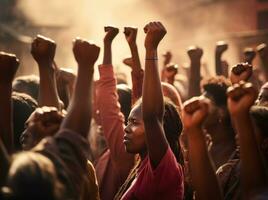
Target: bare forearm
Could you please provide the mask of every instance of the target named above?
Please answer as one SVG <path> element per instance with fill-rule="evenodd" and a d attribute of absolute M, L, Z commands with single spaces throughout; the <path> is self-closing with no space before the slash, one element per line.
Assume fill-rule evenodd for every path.
<path fill-rule="evenodd" d="M 42 66 L 42 64 L 40 65 L 39 66 L 40 81 L 39 98 L 39 106 L 51 106 L 55 107 L 59 109 L 60 107 L 60 103 L 59 96 L 57 91 L 57 87 L 55 74 L 54 70 L 51 65 L 48 69 L 48 66 Z"/>
<path fill-rule="evenodd" d="M 131 51 L 133 64 L 132 69 L 132 74 L 131 72 L 132 78 L 132 104 L 134 104 L 142 95 L 143 77 L 143 71 L 141 67 L 140 58 L 139 59 L 138 49 L 136 44 L 132 45 L 130 45 L 130 49 Z"/>
<path fill-rule="evenodd" d="M 8 152 L 11 153 L 13 149 L 13 116 L 11 95 L 12 91 L 12 87 L 11 83 L 9 84 L 5 84 L 5 85 L 0 83 L 0 95 L 1 93 L 0 102 L 0 111 L 1 115 L 0 120 L 0 132 L 2 140 Z"/>
<path fill-rule="evenodd" d="M 9 156 L 3 143 L 2 142 L 1 138 L 0 140 L 0 187 L 4 186 L 7 174 L 8 174 L 9 165 L 10 159 L 9 161 Z"/>
<path fill-rule="evenodd" d="M 187 132 L 189 144 L 189 155 L 190 171 L 194 188 L 196 190 L 198 199 L 204 200 L 209 199 L 222 199 L 222 196 L 219 184 L 208 153 L 206 144 L 203 133 L 201 127 L 194 130 L 188 130 Z"/>
<path fill-rule="evenodd" d="M 141 70 L 141 64 L 138 51 L 138 48 L 136 44 L 133 44 L 129 45 L 130 47 L 132 58 L 133 63 L 132 70 L 138 72 Z"/>
<path fill-rule="evenodd" d="M 160 79 L 159 77 L 158 66 L 158 61 L 154 58 L 157 58 L 157 51 L 155 50 L 148 50 L 146 51 L 145 72 L 143 86 L 143 93 L 142 97 L 143 107 L 143 114 L 144 114 L 143 118 L 147 119 L 146 118 L 150 119 L 152 117 L 157 117 L 158 119 L 162 119 L 164 110 L 163 107 L 163 97 Z M 154 100 L 154 103 L 152 103 L 152 100 Z"/>
<path fill-rule="evenodd" d="M 216 51 L 215 58 L 215 67 L 216 75 L 220 76 L 218 75 L 223 75 L 222 65 L 221 64 L 221 60 L 222 54 L 221 53 L 217 53 Z"/>
<path fill-rule="evenodd" d="M 78 75 L 75 86 L 75 91 L 73 96 L 71 99 L 70 105 L 68 109 L 68 113 L 66 117 L 61 126 L 61 128 L 65 128 L 70 129 L 86 137 L 88 133 L 91 119 L 91 97 L 92 81 L 93 71 L 87 70 L 94 68 L 89 66 L 86 70 L 84 66 L 81 70 L 79 66 L 78 71 Z"/>
<path fill-rule="evenodd" d="M 243 188 L 244 193 L 245 197 L 252 191 L 265 185 L 265 172 L 260 155 L 257 144 L 249 114 L 245 113 L 246 114 L 241 114 L 241 115 L 234 118 L 234 121 L 235 127 L 239 136 L 240 150 L 241 165 L 241 169 Z M 250 174 L 254 174 L 254 176 L 249 176 Z"/>
<path fill-rule="evenodd" d="M 195 60 L 197 61 L 191 61 L 190 71 L 189 86 L 188 98 L 192 98 L 191 97 L 200 95 L 201 91 L 200 90 L 200 83 L 201 79 L 200 70 L 201 64 L 200 60 Z"/>

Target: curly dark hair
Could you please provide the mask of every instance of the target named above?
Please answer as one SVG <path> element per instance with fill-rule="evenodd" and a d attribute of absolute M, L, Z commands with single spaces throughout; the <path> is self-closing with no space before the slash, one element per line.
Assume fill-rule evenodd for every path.
<path fill-rule="evenodd" d="M 203 92 L 208 98 L 212 99 L 214 103 L 218 106 L 226 106 L 227 104 L 227 94 L 226 96 L 227 89 L 230 85 L 231 87 L 231 82 L 226 78 L 223 76 L 217 76 L 202 80 L 201 85 Z"/>

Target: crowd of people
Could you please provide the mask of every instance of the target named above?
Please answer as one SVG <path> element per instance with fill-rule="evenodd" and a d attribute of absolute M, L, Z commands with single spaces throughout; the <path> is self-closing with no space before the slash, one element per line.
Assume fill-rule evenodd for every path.
<path fill-rule="evenodd" d="M 183 199 L 187 200 L 198 199 L 204 200 L 268 199 L 267 179 L 268 165 L 268 135 L 265 130 L 268 124 L 268 47 L 263 43 L 255 48 L 245 48 L 243 61 L 229 69 L 228 62 L 222 59 L 223 53 L 228 50 L 228 44 L 222 41 L 216 44 L 215 55 L 215 66 L 216 76 L 210 77 L 201 75 L 203 49 L 194 45 L 188 49 L 189 67 L 185 68 L 172 62 L 172 52 L 163 53 L 164 61 L 163 66 L 158 67 L 158 46 L 168 31 L 161 22 L 150 22 L 144 28 L 145 65 L 141 62 L 136 41 L 138 29 L 133 27 L 124 27 L 124 34 L 132 57 L 123 59 L 123 63 L 131 68 L 132 89 L 125 79 L 116 75 L 112 61 L 112 42 L 119 32 L 118 28 L 110 26 L 104 27 L 103 52 L 103 62 L 98 67 L 100 77 L 98 81 L 93 80 L 94 67 L 101 48 L 85 39 L 77 38 L 73 41 L 73 53 L 78 66 L 77 73 L 58 67 L 55 61 L 56 43 L 51 39 L 38 34 L 32 43 L 30 52 L 38 67 L 39 76 L 31 75 L 15 77 L 20 63 L 16 55 L 0 51 L 0 182 L 1 186 L 0 199 L 77 200 L 99 199 L 106 200 L 168 200 Z M 251 66 L 257 53 L 262 63 L 257 67 Z"/>

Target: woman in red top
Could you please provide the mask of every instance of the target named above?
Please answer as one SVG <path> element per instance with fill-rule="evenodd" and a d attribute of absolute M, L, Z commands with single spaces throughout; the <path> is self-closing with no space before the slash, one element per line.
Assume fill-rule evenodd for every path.
<path fill-rule="evenodd" d="M 138 102 L 134 107 L 129 115 L 128 124 L 125 130 L 124 142 L 127 152 L 140 155 L 141 161 L 133 170 L 124 184 L 114 199 L 165 199 L 171 200 L 174 199 L 183 199 L 183 173 L 181 165 L 177 163 L 181 159 L 180 147 L 178 142 L 178 138 L 182 130 L 182 124 L 178 113 L 175 106 L 170 103 L 164 102 L 158 70 L 157 61 L 157 46 L 166 33 L 166 30 L 160 22 L 151 22 L 145 26 L 144 30 L 146 34 L 145 45 L 146 51 L 145 74 L 144 78 L 142 102 Z"/>

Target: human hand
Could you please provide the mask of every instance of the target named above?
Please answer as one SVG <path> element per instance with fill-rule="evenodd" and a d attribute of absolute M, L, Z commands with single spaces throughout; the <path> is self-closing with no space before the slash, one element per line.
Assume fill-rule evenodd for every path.
<path fill-rule="evenodd" d="M 22 134 L 20 138 L 21 143 L 24 150 L 28 150 L 32 148 L 41 141 L 44 137 L 51 136 L 55 135 L 56 133 L 59 129 L 61 123 L 66 114 L 65 112 L 61 112 L 56 109 L 58 108 L 52 107 L 40 107 L 42 108 L 37 108 L 31 115 L 28 119 L 25 124 L 26 128 L 24 132 Z"/>
<path fill-rule="evenodd" d="M 185 131 L 186 130 L 197 128 L 201 128 L 203 122 L 208 114 L 209 109 L 209 104 L 206 98 L 202 96 L 198 96 L 200 97 L 194 97 L 189 100 L 186 101 L 183 105 L 182 116 L 182 120 L 184 127 Z"/>
<path fill-rule="evenodd" d="M 111 26 L 106 26 L 105 25 L 104 30 L 106 33 L 105 37 L 104 38 L 104 43 L 111 43 L 116 36 L 119 32 L 119 29 L 115 27 Z"/>
<path fill-rule="evenodd" d="M 252 64 L 252 62 L 256 55 L 256 53 L 253 48 L 245 48 L 243 54 L 244 52 L 244 56 L 245 62 L 246 62 L 250 64 Z"/>
<path fill-rule="evenodd" d="M 47 67 L 52 67 L 52 64 L 54 59 L 56 48 L 56 43 L 52 40 L 49 38 L 40 35 L 36 35 L 38 36 L 33 40 L 31 47 L 31 53 L 36 62 L 40 65 L 43 65 Z"/>
<path fill-rule="evenodd" d="M 227 50 L 228 48 L 228 44 L 224 41 L 218 41 L 216 44 L 216 53 L 221 54 Z"/>
<path fill-rule="evenodd" d="M 156 50 L 160 42 L 163 38 L 167 32 L 165 28 L 162 24 L 161 22 L 149 22 L 144 28 L 144 32 L 146 33 L 145 42 L 145 46 L 146 50 Z"/>
<path fill-rule="evenodd" d="M 200 61 L 201 58 L 203 54 L 203 49 L 200 48 L 196 46 L 190 46 L 187 51 L 189 57 L 191 61 Z"/>
<path fill-rule="evenodd" d="M 11 84 L 14 78 L 19 65 L 19 61 L 16 56 L 16 55 L 3 52 L 0 52 L 0 82 L 3 83 L 7 84 Z"/>
<path fill-rule="evenodd" d="M 92 69 L 93 71 L 93 67 L 99 55 L 100 49 L 99 47 L 92 43 L 86 40 L 78 38 L 76 38 L 73 43 L 73 50 L 74 56 L 80 68 L 81 67 L 88 67 L 88 66 L 92 67 Z"/>
<path fill-rule="evenodd" d="M 136 41 L 138 29 L 134 27 L 125 27 L 124 30 L 125 37 L 129 45 L 131 46 L 136 44 Z"/>
<path fill-rule="evenodd" d="M 233 116 L 240 116 L 248 113 L 250 108 L 254 103 L 257 97 L 257 91 L 256 91 L 251 83 L 246 83 L 242 81 L 240 83 L 229 87 L 227 91 L 228 99 L 228 109 L 232 117 Z"/>
<path fill-rule="evenodd" d="M 129 58 L 127 58 L 123 59 L 123 63 L 128 66 L 132 68 L 133 64 L 133 61 L 131 57 Z"/>
<path fill-rule="evenodd" d="M 164 60 L 164 66 L 165 66 L 171 62 L 172 57 L 172 53 L 169 51 L 168 51 L 163 54 Z"/>
<path fill-rule="evenodd" d="M 230 79 L 232 83 L 232 84 L 239 83 L 241 81 L 246 81 L 251 77 L 253 70 L 253 69 L 252 65 L 251 65 L 247 63 L 241 63 L 236 65 L 232 68 L 231 72 Z"/>
<path fill-rule="evenodd" d="M 171 63 L 169 65 L 165 66 L 164 71 L 164 75 L 167 79 L 174 78 L 175 76 L 178 72 L 178 65 Z"/>

